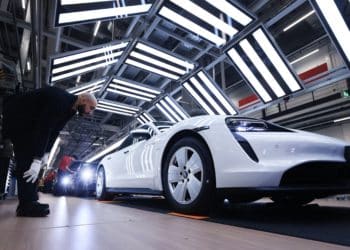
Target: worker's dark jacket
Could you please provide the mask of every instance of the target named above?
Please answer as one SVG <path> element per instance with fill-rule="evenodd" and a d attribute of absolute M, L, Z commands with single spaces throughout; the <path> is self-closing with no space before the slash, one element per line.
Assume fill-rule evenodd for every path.
<path fill-rule="evenodd" d="M 31 92 L 9 97 L 3 102 L 3 134 L 4 138 L 10 138 L 14 141 L 15 149 L 28 152 L 32 155 L 38 157 L 42 157 L 45 152 L 49 152 L 53 145 L 60 131 L 75 113 L 72 108 L 78 97 L 61 89 L 54 87 L 46 87 Z"/>

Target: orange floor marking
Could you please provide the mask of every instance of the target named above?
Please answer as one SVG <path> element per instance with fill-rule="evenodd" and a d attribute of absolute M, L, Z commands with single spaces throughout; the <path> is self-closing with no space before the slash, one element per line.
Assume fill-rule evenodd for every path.
<path fill-rule="evenodd" d="M 195 215 L 185 214 L 173 212 L 171 212 L 167 214 L 171 215 L 181 217 L 192 219 L 199 220 L 207 219 L 210 217 L 206 216 Z"/>

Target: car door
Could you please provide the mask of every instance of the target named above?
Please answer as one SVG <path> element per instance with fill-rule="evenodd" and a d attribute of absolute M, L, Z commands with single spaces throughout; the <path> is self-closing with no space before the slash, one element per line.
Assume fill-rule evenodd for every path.
<path fill-rule="evenodd" d="M 151 158 L 152 151 L 154 147 L 154 134 L 151 127 L 145 124 L 142 128 L 149 131 L 148 135 L 144 135 L 140 134 L 138 135 L 134 135 L 133 140 L 133 145 L 130 149 L 129 156 L 127 159 L 127 163 L 128 167 L 132 174 L 129 176 L 131 176 L 129 184 L 131 187 L 140 188 L 152 188 L 153 186 L 154 171 L 153 170 L 154 167 Z"/>
<path fill-rule="evenodd" d="M 107 156 L 105 161 L 106 179 L 108 187 L 116 187 L 114 188 L 123 187 L 124 183 L 126 178 L 127 180 L 128 172 L 126 168 L 126 163 L 128 155 L 129 149 L 132 145 L 133 140 L 131 135 L 129 135 L 115 152 Z"/>

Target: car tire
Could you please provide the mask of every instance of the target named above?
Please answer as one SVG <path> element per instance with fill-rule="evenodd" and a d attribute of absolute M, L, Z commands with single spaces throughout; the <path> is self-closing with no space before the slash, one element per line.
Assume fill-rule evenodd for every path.
<path fill-rule="evenodd" d="M 313 201 L 314 199 L 313 197 L 305 196 L 278 196 L 274 197 L 269 198 L 277 204 L 277 205 L 290 206 L 301 206 L 309 203 Z"/>
<path fill-rule="evenodd" d="M 113 194 L 107 192 L 106 188 L 105 175 L 105 171 L 103 167 L 100 167 L 97 173 L 96 188 L 96 198 L 101 201 L 108 201 L 113 200 Z"/>
<path fill-rule="evenodd" d="M 209 149 L 207 147 L 203 142 L 196 138 L 192 137 L 184 137 L 173 144 L 165 157 L 162 174 L 162 179 L 165 196 L 167 200 L 175 210 L 186 213 L 208 213 L 215 198 L 215 178 L 214 169 Z"/>

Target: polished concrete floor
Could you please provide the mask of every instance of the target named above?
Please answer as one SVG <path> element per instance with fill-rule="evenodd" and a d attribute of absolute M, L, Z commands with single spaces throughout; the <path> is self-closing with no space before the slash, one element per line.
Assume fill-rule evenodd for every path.
<path fill-rule="evenodd" d="M 274 212 L 268 207 L 246 208 L 236 207 L 231 209 L 228 217 L 221 217 L 221 210 L 217 211 L 213 218 L 203 218 L 199 217 L 187 218 L 171 213 L 170 209 L 163 200 L 151 199 L 145 200 L 119 200 L 111 202 L 100 202 L 88 198 L 66 197 L 54 197 L 48 194 L 41 194 L 40 202 L 50 202 L 51 214 L 45 218 L 23 218 L 15 217 L 16 200 L 12 199 L 0 201 L 0 250 L 78 250 L 136 249 L 221 249 L 264 249 L 268 250 L 277 249 L 318 249 L 350 249 L 346 246 L 299 237 L 289 236 L 283 233 L 272 233 L 263 229 L 255 230 L 245 226 L 236 226 L 229 221 L 236 217 L 236 213 L 252 213 L 259 218 L 258 212 L 266 219 L 266 210 Z M 278 224 L 279 219 L 271 224 Z M 326 200 L 325 206 L 330 207 Z M 244 216 L 243 220 L 247 220 Z M 289 223 L 293 223 L 293 219 Z M 332 230 L 331 226 L 328 230 Z"/>

